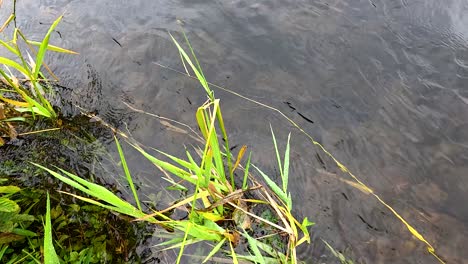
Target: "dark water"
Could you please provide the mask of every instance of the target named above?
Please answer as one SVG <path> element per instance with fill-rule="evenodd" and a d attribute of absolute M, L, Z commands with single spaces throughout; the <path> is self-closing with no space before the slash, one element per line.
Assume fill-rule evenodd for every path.
<path fill-rule="evenodd" d="M 183 153 L 182 145 L 192 143 L 186 135 L 175 133 L 155 119 L 129 110 L 121 101 L 128 102 L 141 109 L 194 125 L 194 111 L 206 98 L 194 81 L 154 64 L 159 63 L 182 70 L 182 64 L 166 31 L 181 32 L 176 19 L 184 21 L 186 30 L 210 81 L 281 109 L 319 141 L 423 234 L 447 263 L 468 263 L 468 175 L 468 81 L 468 1 L 407 0 L 253 1 L 122 1 L 24 0 L 17 3 L 18 26 L 29 36 L 40 38 L 53 20 L 61 14 L 65 16 L 51 42 L 80 52 L 80 56 L 52 55 L 48 61 L 65 86 L 73 89 L 71 101 L 98 114 L 108 122 L 130 131 L 142 143 L 176 153 Z M 371 196 L 363 193 L 340 179 L 348 179 L 328 159 L 279 115 L 216 89 L 215 94 L 221 98 L 228 127 L 234 144 L 247 144 L 254 152 L 253 161 L 272 173 L 275 165 L 269 128 L 270 122 L 284 142 L 288 131 L 293 132 L 291 189 L 298 213 L 315 221 L 312 245 L 301 248 L 300 257 L 308 263 L 336 263 L 320 239 L 325 240 L 354 259 L 356 263 L 439 263 L 425 250 L 425 245 L 411 236 L 403 224 Z M 150 199 L 154 198 L 159 182 L 151 167 L 136 155 L 130 155 L 131 164 Z M 1 12 L 2 22 L 10 12 L 11 3 L 4 3 Z M 325 165 L 318 161 L 317 155 L 321 156 Z M 283 102 L 289 102 L 295 111 Z"/>

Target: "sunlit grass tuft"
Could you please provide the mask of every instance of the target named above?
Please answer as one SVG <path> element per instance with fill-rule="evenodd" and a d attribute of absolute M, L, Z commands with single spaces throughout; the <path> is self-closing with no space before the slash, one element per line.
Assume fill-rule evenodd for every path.
<path fill-rule="evenodd" d="M 103 187 L 88 181 L 59 168 L 52 170 L 41 165 L 35 164 L 63 182 L 87 194 L 90 198 L 74 194 L 68 194 L 84 201 L 133 217 L 137 221 L 147 221 L 159 225 L 172 232 L 170 239 L 158 245 L 160 250 L 179 249 L 176 262 L 180 264 L 185 248 L 189 245 L 205 241 L 213 244 L 213 248 L 204 259 L 204 263 L 219 253 L 230 257 L 233 264 L 248 261 L 259 263 L 271 263 L 271 259 L 281 263 L 298 263 L 296 248 L 304 242 L 310 243 L 308 228 L 312 223 L 306 218 L 299 222 L 292 213 L 293 203 L 291 195 L 288 191 L 289 171 L 290 135 L 287 140 L 286 149 L 281 159 L 272 128 L 273 143 L 277 154 L 277 160 L 281 170 L 281 187 L 251 162 L 251 152 L 244 167 L 241 165 L 247 149 L 244 145 L 236 155 L 230 151 L 228 137 L 221 111 L 220 100 L 214 97 L 214 93 L 209 87 L 199 63 L 189 43 L 187 42 L 195 63 L 171 34 L 171 36 L 185 64 L 188 64 L 207 94 L 207 101 L 197 109 L 195 117 L 205 145 L 201 149 L 195 148 L 193 153 L 186 151 L 186 158 L 180 158 L 158 150 L 159 154 L 169 162 L 151 154 L 137 143 L 129 141 L 127 142 L 158 168 L 164 171 L 166 175 L 172 175 L 179 179 L 166 178 L 172 185 L 167 187 L 188 192 L 184 199 L 164 209 L 147 213 L 140 202 L 120 143 L 115 138 L 123 170 L 135 200 L 136 206 L 125 201 Z M 275 231 L 270 235 L 287 238 L 283 253 L 245 231 L 251 228 L 252 221 L 263 223 Z M 257 205 L 267 206 L 278 221 L 262 218 L 250 209 Z M 240 243 L 241 237 L 245 237 L 251 251 L 251 255 L 245 255 L 246 252 L 236 252 L 236 245 Z M 188 214 L 187 219 L 179 220 L 171 218 L 167 213 L 174 210 L 185 210 Z M 249 169 L 252 165 L 267 184 L 262 184 Z M 238 180 L 241 186 L 235 186 L 235 170 L 243 170 L 242 177 Z M 248 192 L 254 199 L 245 198 Z"/>
<path fill-rule="evenodd" d="M 14 107 L 16 111 L 23 113 L 30 113 L 34 117 L 37 115 L 49 118 L 56 118 L 57 114 L 50 103 L 46 98 L 46 94 L 48 91 L 47 80 L 41 70 L 43 67 L 47 69 L 51 75 L 55 77 L 44 62 L 44 60 L 47 50 L 64 53 L 73 54 L 78 54 L 72 51 L 55 46 L 49 44 L 50 36 L 62 18 L 62 15 L 54 21 L 41 42 L 33 41 L 26 38 L 18 28 L 14 28 L 12 40 L 8 41 L 0 40 L 0 45 L 10 52 L 10 56 L 15 59 L 11 59 L 6 57 L 0 56 L 0 71 L 1 79 L 12 89 L 8 93 L 0 91 L 0 100 Z M 33 54 L 33 56 L 27 51 L 20 49 L 20 41 L 21 39 Z M 1 29 L 6 28 L 13 19 L 15 15 L 11 15 L 3 25 Z M 39 47 L 36 52 L 34 46 Z M 15 96 L 21 98 L 16 100 Z M 16 77 L 21 75 L 23 78 Z M 28 87 L 22 84 L 25 83 Z"/>

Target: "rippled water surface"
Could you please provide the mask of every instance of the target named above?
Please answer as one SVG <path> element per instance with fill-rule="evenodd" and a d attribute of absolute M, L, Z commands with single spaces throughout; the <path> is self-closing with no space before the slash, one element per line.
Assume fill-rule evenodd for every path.
<path fill-rule="evenodd" d="M 447 263 L 468 263 L 468 132 L 468 2 L 464 0 L 356 0 L 346 1 L 338 0 L 200 1 L 186 0 L 162 1 L 82 0 L 22 0 L 17 3 L 17 24 L 27 35 L 39 39 L 59 14 L 66 15 L 52 38 L 52 43 L 80 52 L 80 56 L 52 55 L 48 61 L 65 86 L 74 90 L 70 101 L 98 114 L 107 121 L 131 132 L 140 142 L 174 153 L 183 153 L 182 145 L 191 143 L 187 136 L 173 131 L 157 120 L 133 111 L 121 102 L 128 102 L 140 109 L 194 125 L 194 111 L 205 99 L 203 92 L 193 80 L 158 65 L 165 65 L 183 71 L 176 49 L 167 35 L 169 30 L 180 38 L 178 20 L 182 21 L 210 81 L 282 110 L 319 141 L 353 172 L 421 232 Z M 336 263 L 320 239 L 325 240 L 359 263 L 439 263 L 396 217 L 373 197 L 355 188 L 345 180 L 352 181 L 302 135 L 277 114 L 222 91 L 215 90 L 223 105 L 225 118 L 234 144 L 247 144 L 254 152 L 253 161 L 272 173 L 275 165 L 269 128 L 270 122 L 284 142 L 290 130 L 293 136 L 291 189 L 298 214 L 309 217 L 315 221 L 312 245 L 300 249 L 300 258 L 309 263 Z M 148 165 L 135 155 L 130 160 L 149 197 L 158 184 Z M 12 6 L 5 0 L 0 11 L 2 21 L 8 16 Z"/>

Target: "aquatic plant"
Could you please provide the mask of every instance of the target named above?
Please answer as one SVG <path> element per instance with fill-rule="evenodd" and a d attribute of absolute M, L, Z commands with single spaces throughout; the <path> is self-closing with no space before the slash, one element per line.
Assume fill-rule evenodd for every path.
<path fill-rule="evenodd" d="M 246 151 L 245 146 L 240 149 L 235 160 L 230 148 L 228 137 L 221 111 L 220 102 L 209 87 L 199 63 L 189 42 L 187 41 L 193 61 L 171 34 L 171 36 L 184 62 L 188 64 L 207 94 L 208 99 L 196 112 L 196 120 L 202 135 L 203 148 L 194 148 L 195 156 L 186 150 L 186 158 L 179 158 L 158 150 L 159 154 L 171 162 L 165 161 L 148 152 L 136 142 L 127 139 L 128 143 L 143 155 L 146 159 L 164 172 L 166 177 L 164 179 L 170 183 L 169 188 L 189 192 L 182 201 L 176 202 L 167 208 L 149 213 L 144 213 L 119 141 L 115 138 L 123 170 L 134 197 L 135 206 L 120 198 L 104 187 L 81 178 L 63 169 L 52 170 L 39 164 L 33 164 L 45 170 L 61 181 L 87 194 L 95 199 L 68 193 L 74 197 L 95 205 L 132 217 L 137 221 L 146 221 L 159 225 L 172 232 L 168 240 L 158 245 L 163 250 L 179 248 L 177 263 L 181 261 L 186 246 L 203 241 L 213 243 L 213 248 L 204 258 L 204 263 L 221 251 L 231 256 L 233 262 L 237 264 L 241 260 L 257 263 L 298 263 L 296 248 L 304 242 L 310 243 L 308 228 L 312 224 L 306 217 L 301 221 L 297 220 L 292 211 L 293 205 L 291 195 L 288 191 L 289 169 L 290 135 L 287 141 L 284 157 L 281 157 L 272 128 L 273 143 L 275 148 L 282 181 L 281 187 L 257 167 L 250 163 L 251 157 L 250 153 L 244 167 L 241 163 Z M 284 251 L 262 241 L 263 238 L 255 237 L 248 232 L 253 220 L 260 222 L 274 230 L 269 236 L 278 236 L 278 240 L 285 240 Z M 254 205 L 261 205 L 267 208 L 277 221 L 273 222 L 254 213 L 249 209 Z M 245 237 L 250 249 L 249 255 L 236 252 L 235 248 L 241 237 Z M 174 210 L 185 210 L 189 216 L 184 220 L 172 219 L 168 213 Z M 243 177 L 237 181 L 242 183 L 236 186 L 235 170 L 243 170 Z M 250 167 L 256 168 L 256 174 L 261 176 L 266 184 L 260 183 L 251 171 Z M 246 197 L 247 192 L 256 199 L 250 199 Z M 174 179 L 171 174 L 179 179 Z"/>
<path fill-rule="evenodd" d="M 0 259 L 6 250 L 9 243 L 21 240 L 28 236 L 36 236 L 35 233 L 24 228 L 24 223 L 30 222 L 35 220 L 34 216 L 30 215 L 26 213 L 20 213 L 21 209 L 15 199 L 11 199 L 11 196 L 21 190 L 19 187 L 12 185 L 4 185 L 0 183 L 0 254 Z M 0 179 L 3 181 L 5 179 Z"/>
<path fill-rule="evenodd" d="M 6 185 L 7 179 L 0 178 L 0 261 L 5 260 L 4 256 L 9 256 L 9 264 L 15 261 L 20 262 L 25 258 L 19 255 L 10 255 L 11 245 L 25 239 L 29 241 L 33 238 L 37 237 L 37 234 L 29 229 L 28 228 L 31 223 L 37 219 L 28 213 L 29 209 L 23 210 L 18 203 L 19 199 L 15 198 L 14 195 L 20 192 L 22 189 L 14 185 Z"/>
<path fill-rule="evenodd" d="M 0 69 L 1 81 L 5 83 L 10 89 L 0 89 L 0 100 L 9 105 L 13 106 L 16 111 L 22 113 L 30 113 L 33 118 L 37 115 L 49 118 L 56 118 L 57 114 L 53 108 L 50 102 L 46 97 L 46 93 L 51 92 L 46 76 L 40 71 L 43 67 L 48 70 L 50 75 L 57 79 L 50 69 L 44 62 L 45 55 L 47 50 L 64 53 L 73 54 L 78 54 L 72 51 L 48 44 L 52 33 L 62 18 L 61 16 L 54 21 L 48 31 L 40 42 L 27 39 L 19 28 L 14 28 L 12 40 L 6 41 L 0 40 L 0 45 L 10 52 L 11 59 L 6 57 L 0 56 L 0 64 L 4 67 Z M 0 29 L 0 32 L 4 30 L 14 18 L 15 14 L 12 14 L 3 25 Z M 30 52 L 22 50 L 20 47 L 21 40 Z M 21 121 L 21 119 L 6 119 L 2 121 Z M 10 68 L 14 69 L 17 73 L 13 73 Z M 18 78 L 18 73 L 24 78 Z M 34 46 L 38 47 L 37 52 Z"/>
<path fill-rule="evenodd" d="M 19 221 L 15 216 L 15 221 L 10 221 L 0 218 L 0 225 L 6 224 L 14 230 L 0 230 L 0 263 L 44 263 L 44 244 L 46 204 L 47 190 L 55 190 L 59 188 L 50 176 L 27 161 L 48 160 L 52 163 L 65 168 L 87 168 L 88 164 L 93 164 L 96 171 L 101 161 L 107 157 L 104 146 L 100 145 L 96 132 L 109 133 L 104 130 L 89 132 L 96 124 L 90 124 L 86 118 L 78 117 L 72 120 L 63 119 L 63 126 L 60 131 L 46 132 L 23 137 L 24 146 L 18 147 L 12 144 L 0 148 L 0 200 L 8 199 L 17 204 L 20 210 L 16 215 L 27 215 L 29 221 Z M 138 262 L 142 257 L 135 253 L 136 245 L 151 236 L 153 227 L 145 222 L 131 222 L 120 217 L 108 210 L 104 210 L 100 207 L 76 200 L 72 197 L 53 191 L 50 196 L 50 215 L 53 233 L 53 244 L 61 263 L 116 263 L 128 261 Z M 27 126 L 30 122 L 24 123 L 22 127 L 34 129 L 49 122 L 34 122 L 34 127 Z M 26 235 L 19 229 L 30 231 L 37 236 Z M 70 188 L 63 183 L 63 188 Z M 57 160 L 50 158 L 60 156 Z"/>

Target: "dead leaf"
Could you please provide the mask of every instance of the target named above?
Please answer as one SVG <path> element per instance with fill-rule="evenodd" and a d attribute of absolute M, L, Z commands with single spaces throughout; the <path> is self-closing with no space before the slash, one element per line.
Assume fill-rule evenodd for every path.
<path fill-rule="evenodd" d="M 0 120 L 5 119 L 6 117 L 4 113 L 4 104 L 0 103 Z"/>
<path fill-rule="evenodd" d="M 7 121 L 7 125 L 9 129 L 9 136 L 11 140 L 16 139 L 18 134 L 13 126 L 8 122 Z"/>
<path fill-rule="evenodd" d="M 238 245 L 240 238 L 239 232 L 231 231 L 229 232 L 224 233 L 224 235 L 233 245 L 235 248 Z"/>
<path fill-rule="evenodd" d="M 238 154 L 237 159 L 231 171 L 232 174 L 238 166 L 241 160 L 244 155 L 247 148 L 247 146 L 245 145 L 243 145 Z"/>

